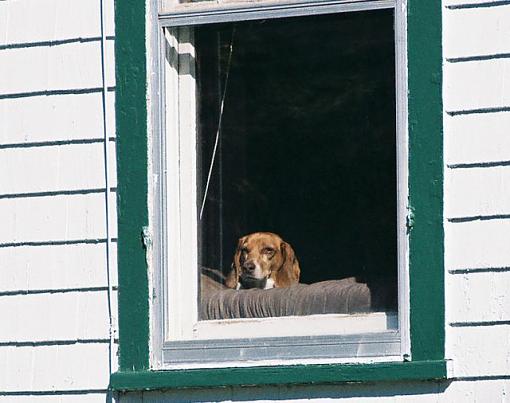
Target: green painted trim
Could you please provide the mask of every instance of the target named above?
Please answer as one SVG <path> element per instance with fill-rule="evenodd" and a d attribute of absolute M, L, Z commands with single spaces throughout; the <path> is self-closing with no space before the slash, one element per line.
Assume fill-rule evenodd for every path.
<path fill-rule="evenodd" d="M 148 274 L 141 234 L 144 227 L 148 225 L 148 187 L 146 38 L 145 0 L 115 0 L 116 46 L 116 103 L 118 178 L 118 254 L 119 276 L 119 332 L 120 372 L 112 375 L 112 388 L 119 390 L 150 389 L 177 387 L 202 387 L 253 384 L 275 384 L 337 382 L 357 382 L 383 380 L 436 379 L 446 377 L 444 358 L 444 282 L 442 112 L 441 0 L 408 0 L 409 118 L 410 171 L 409 196 L 414 215 L 414 224 L 410 234 L 410 279 L 412 363 L 262 367 L 149 372 L 149 303 Z M 225 376 L 233 372 L 236 376 Z"/>
<path fill-rule="evenodd" d="M 323 365 L 306 365 L 261 367 L 227 368 L 133 372 L 119 372 L 112 375 L 110 387 L 117 391 L 130 391 L 187 388 L 196 388 L 259 385 L 325 384 L 349 382 L 400 381 L 421 380 L 437 380 L 446 378 L 446 361 L 432 361 L 392 363 L 383 363 L 348 365 L 333 364 Z"/>
<path fill-rule="evenodd" d="M 435 360 L 444 358 L 445 323 L 444 304 L 444 242 L 443 219 L 443 162 L 442 59 L 441 0 L 408 0 L 408 78 L 409 94 L 408 98 L 409 116 L 409 203 L 414 217 L 413 226 L 410 232 L 410 312 L 412 360 Z"/>
<path fill-rule="evenodd" d="M 148 186 L 147 127 L 147 107 L 146 98 L 147 88 L 145 26 L 145 0 L 115 0 L 115 29 L 116 85 L 116 131 L 117 137 L 118 211 L 119 332 L 120 370 L 144 370 L 149 368 L 149 300 L 147 268 L 141 234 L 144 227 L 148 225 L 148 204 L 147 200 Z"/>

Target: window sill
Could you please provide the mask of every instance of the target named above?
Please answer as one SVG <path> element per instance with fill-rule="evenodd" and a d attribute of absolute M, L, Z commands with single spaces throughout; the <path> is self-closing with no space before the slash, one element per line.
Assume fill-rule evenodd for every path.
<path fill-rule="evenodd" d="M 394 381 L 427 380 L 447 379 L 446 360 L 429 361 L 402 362 L 363 364 L 331 364 L 309 365 L 293 365 L 269 367 L 251 367 L 177 370 L 157 371 L 119 372 L 112 374 L 110 381 L 110 389 L 121 392 L 148 390 L 190 388 L 209 388 L 214 387 L 292 384 L 310 384 L 355 382 Z"/>

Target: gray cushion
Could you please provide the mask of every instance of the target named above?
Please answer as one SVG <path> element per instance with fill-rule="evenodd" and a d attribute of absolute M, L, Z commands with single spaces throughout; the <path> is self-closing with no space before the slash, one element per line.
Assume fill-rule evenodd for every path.
<path fill-rule="evenodd" d="M 317 314 L 340 313 L 348 314 L 371 311 L 371 293 L 366 284 L 356 282 L 354 278 L 349 278 L 338 280 L 324 281 L 308 285 L 304 284 L 299 284 L 290 287 L 265 290 L 256 289 L 240 290 L 227 289 L 219 282 L 212 279 L 210 275 L 201 275 L 201 294 L 200 318 L 204 320 L 238 318 L 254 318 Z"/>

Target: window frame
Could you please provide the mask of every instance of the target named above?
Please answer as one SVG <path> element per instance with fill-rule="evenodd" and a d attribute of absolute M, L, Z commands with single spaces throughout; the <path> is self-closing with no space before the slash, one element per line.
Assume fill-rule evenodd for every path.
<path fill-rule="evenodd" d="M 204 376 L 207 374 L 219 374 L 226 369 L 151 371 L 151 317 L 149 298 L 153 293 L 151 266 L 147 261 L 147 251 L 154 247 L 148 228 L 149 210 L 153 195 L 148 182 L 151 144 L 148 131 L 154 124 L 148 117 L 149 106 L 160 95 L 148 86 L 155 67 L 150 42 L 146 37 L 146 28 L 157 21 L 157 10 L 133 0 L 116 1 L 116 24 L 117 96 L 116 101 L 118 146 L 118 213 L 119 315 L 120 371 L 112 376 L 112 388 L 119 390 L 131 390 L 139 388 L 240 385 L 244 382 L 255 383 L 247 374 L 278 373 L 271 377 L 261 376 L 257 383 L 266 384 L 322 382 L 387 379 L 437 379 L 446 377 L 446 364 L 444 360 L 444 272 L 442 148 L 441 49 L 441 4 L 437 0 L 425 3 L 418 0 L 407 0 L 407 28 L 409 153 L 409 198 L 410 212 L 407 225 L 409 229 L 409 281 L 411 358 L 402 362 L 362 364 L 317 364 L 304 366 L 310 371 L 303 379 L 299 365 L 232 369 L 240 375 L 235 380 Z M 190 376 L 180 378 L 175 374 L 184 372 Z"/>
<path fill-rule="evenodd" d="M 398 161 L 398 257 L 399 289 L 398 326 L 394 326 L 394 312 L 365 313 L 359 317 L 355 315 L 315 315 L 322 317 L 267 318 L 228 320 L 221 323 L 199 321 L 197 315 L 197 278 L 188 268 L 197 266 L 196 231 L 197 222 L 196 209 L 190 208 L 197 199 L 191 184 L 196 182 L 194 165 L 196 137 L 190 134 L 196 132 L 196 87 L 194 65 L 188 58 L 196 58 L 190 22 L 196 21 L 198 13 L 202 23 L 215 23 L 233 17 L 235 21 L 246 21 L 262 15 L 272 18 L 295 16 L 369 11 L 385 9 L 394 10 L 394 20 L 398 26 L 394 36 L 395 60 L 395 83 L 405 83 L 405 49 L 402 49 L 404 24 L 396 6 L 399 2 L 374 0 L 329 2 L 327 7 L 319 7 L 313 2 L 300 0 L 290 3 L 278 3 L 278 9 L 270 2 L 261 2 L 255 7 L 221 9 L 220 17 L 211 10 L 195 12 L 190 18 L 189 12 L 174 22 L 160 15 L 157 34 L 161 39 L 155 43 L 158 70 L 152 85 L 161 88 L 162 94 L 154 103 L 153 149 L 154 173 L 162 181 L 153 189 L 155 202 L 164 207 L 150 216 L 154 247 L 152 260 L 155 294 L 163 297 L 153 300 L 153 326 L 152 365 L 157 368 L 171 368 L 217 366 L 269 365 L 285 361 L 289 363 L 304 362 L 364 362 L 368 360 L 401 361 L 404 355 L 409 357 L 408 316 L 408 293 L 406 217 L 407 183 L 406 148 L 400 146 L 406 143 L 406 85 L 395 85 L 397 97 L 396 114 L 389 118 L 396 120 L 396 138 Z M 343 331 L 323 332 L 314 335 L 305 333 L 282 336 L 277 323 L 271 336 L 261 334 L 275 321 L 290 323 L 299 328 L 309 329 L 313 320 L 323 329 L 350 329 Z M 165 50 L 170 45 L 172 54 L 184 54 L 183 61 L 176 57 L 172 58 L 173 68 L 166 59 Z M 177 68 L 192 72 L 180 77 Z M 381 326 L 381 313 L 386 319 Z M 238 335 L 235 339 L 231 335 L 234 330 Z M 248 344 L 243 338 L 251 338 Z"/>

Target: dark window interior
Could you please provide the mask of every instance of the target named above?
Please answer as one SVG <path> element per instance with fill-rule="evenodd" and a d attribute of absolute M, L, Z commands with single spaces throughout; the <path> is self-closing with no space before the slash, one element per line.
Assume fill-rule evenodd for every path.
<path fill-rule="evenodd" d="M 227 84 L 219 142 L 202 219 L 199 223 L 199 260 L 201 265 L 225 271 L 229 269 L 239 236 L 258 231 L 276 232 L 293 246 L 301 264 L 301 282 L 306 283 L 356 276 L 359 280 L 393 289 L 391 304 L 396 309 L 397 249 L 396 215 L 397 211 L 394 24 L 393 9 L 322 16 L 279 19 L 201 26 L 195 29 L 197 60 L 199 143 L 198 148 L 198 207 L 202 202 L 218 127 L 222 94 Z M 229 64 L 231 41 L 233 50 Z"/>

